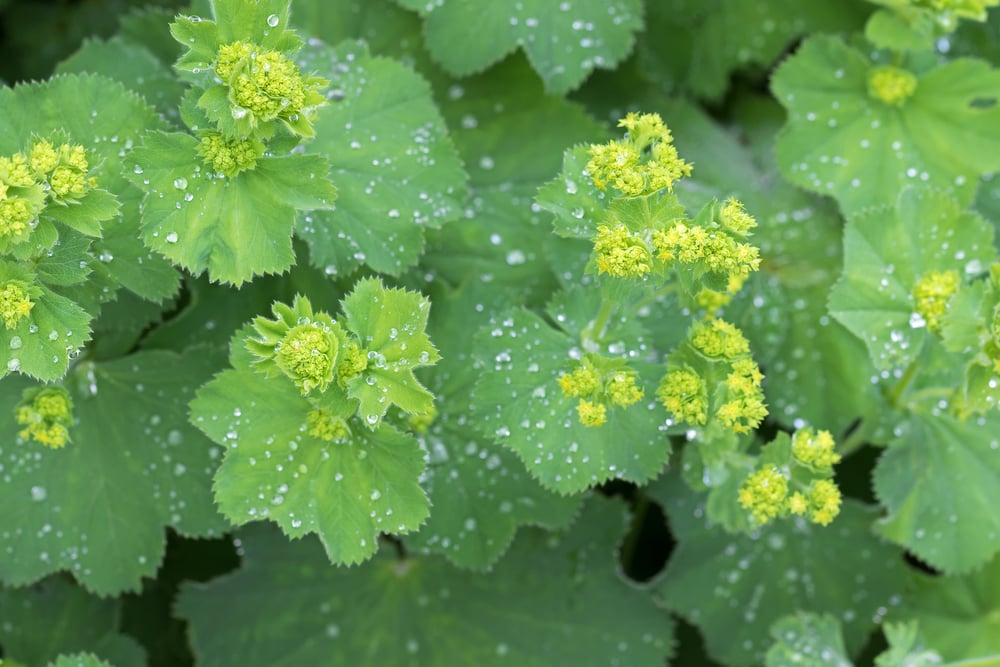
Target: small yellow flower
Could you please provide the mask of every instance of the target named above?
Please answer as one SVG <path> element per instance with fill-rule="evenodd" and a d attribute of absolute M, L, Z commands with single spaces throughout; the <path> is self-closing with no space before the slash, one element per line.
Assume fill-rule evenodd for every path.
<path fill-rule="evenodd" d="M 575 398 L 592 396 L 600 389 L 601 383 L 600 374 L 588 363 L 584 363 L 569 373 L 565 373 L 558 378 L 559 385 L 564 395 L 571 398 Z"/>
<path fill-rule="evenodd" d="M 803 428 L 795 432 L 792 438 L 792 452 L 794 457 L 803 464 L 822 472 L 829 472 L 835 464 L 841 460 L 841 456 L 835 452 L 835 442 L 829 431 L 823 430 L 815 432 L 810 428 Z"/>
<path fill-rule="evenodd" d="M 824 526 L 830 524 L 839 513 L 842 500 L 840 490 L 831 480 L 818 480 L 813 484 L 809 497 L 810 512 L 809 517 L 811 521 Z"/>
<path fill-rule="evenodd" d="M 345 440 L 350 437 L 350 429 L 346 422 L 340 417 L 333 415 L 330 411 L 323 409 L 313 409 L 307 415 L 307 425 L 309 435 L 328 442 Z"/>
<path fill-rule="evenodd" d="M 916 311 L 925 319 L 929 331 L 939 331 L 950 301 L 961 285 L 961 280 L 957 270 L 933 271 L 922 276 L 917 282 L 913 290 L 913 297 Z"/>
<path fill-rule="evenodd" d="M 743 508 L 749 510 L 754 519 L 761 524 L 767 523 L 778 516 L 786 507 L 786 500 L 788 493 L 788 481 L 776 467 L 770 466 L 754 472 L 745 480 L 738 494 L 738 500 Z"/>
<path fill-rule="evenodd" d="M 788 508 L 791 513 L 800 516 L 806 513 L 809 507 L 809 500 L 800 492 L 796 491 L 789 497 L 788 504 Z"/>
<path fill-rule="evenodd" d="M 906 70 L 891 65 L 877 66 L 870 70 L 868 76 L 868 91 L 870 96 L 881 101 L 887 105 L 901 107 L 915 92 L 917 88 L 917 79 L 914 74 Z"/>
<path fill-rule="evenodd" d="M 35 303 L 30 300 L 26 284 L 20 281 L 9 280 L 0 289 L 0 316 L 6 329 L 13 329 L 17 326 L 18 322 L 29 315 Z"/>
<path fill-rule="evenodd" d="M 656 392 L 656 397 L 673 416 L 676 421 L 694 424 L 703 424 L 707 422 L 708 394 L 705 381 L 691 368 L 686 367 L 668 372 L 661 381 Z"/>
<path fill-rule="evenodd" d="M 409 425 L 412 430 L 421 434 L 425 434 L 428 430 L 435 420 L 438 414 L 436 407 L 432 405 L 430 409 L 424 413 L 409 416 Z"/>
<path fill-rule="evenodd" d="M 670 132 L 659 115 L 629 113 L 618 125 L 629 131 L 625 139 L 591 146 L 589 150 L 590 159 L 586 168 L 595 186 L 603 190 L 610 183 L 624 195 L 631 197 L 645 196 L 664 189 L 671 190 L 675 181 L 691 174 L 691 165 L 679 157 Z"/>
<path fill-rule="evenodd" d="M 652 267 L 652 259 L 650 251 L 641 237 L 628 231 L 624 225 L 612 227 L 601 225 L 597 227 L 597 234 L 594 241 L 594 250 L 599 274 L 607 273 L 615 277 L 624 278 L 640 278 L 650 272 Z"/>
<path fill-rule="evenodd" d="M 232 177 L 246 170 L 251 170 L 255 168 L 257 159 L 263 155 L 264 145 L 258 141 L 250 139 L 238 140 L 230 140 L 217 133 L 210 133 L 202 138 L 198 150 L 205 163 L 215 171 Z"/>
<path fill-rule="evenodd" d="M 577 410 L 579 418 L 581 424 L 587 427 L 598 427 L 606 423 L 606 406 L 602 404 L 581 399 L 577 406 Z"/>
<path fill-rule="evenodd" d="M 314 389 L 324 392 L 333 378 L 339 346 L 336 336 L 314 323 L 297 325 L 287 332 L 276 349 L 275 360 L 277 364 L 297 385 L 304 396 L 308 394 Z"/>
<path fill-rule="evenodd" d="M 730 231 L 741 236 L 745 236 L 749 231 L 757 226 L 757 222 L 751 215 L 746 212 L 743 204 L 731 196 L 722 207 L 720 213 L 722 224 Z"/>
<path fill-rule="evenodd" d="M 738 328 L 729 323 L 717 318 L 711 318 L 695 325 L 690 336 L 691 343 L 696 349 L 707 357 L 716 358 L 733 359 L 749 354 L 749 343 Z"/>
<path fill-rule="evenodd" d="M 24 392 L 22 399 L 15 410 L 15 419 L 19 425 L 26 426 L 18 434 L 20 438 L 33 440 L 47 447 L 54 449 L 61 448 L 71 441 L 67 427 L 73 424 L 72 409 L 72 402 L 66 390 L 58 386 L 30 388 Z"/>
<path fill-rule="evenodd" d="M 606 388 L 606 392 L 612 404 L 622 407 L 627 407 L 641 400 L 644 394 L 643 390 L 637 387 L 635 382 L 636 378 L 635 373 L 620 372 L 613 374 L 608 382 Z"/>

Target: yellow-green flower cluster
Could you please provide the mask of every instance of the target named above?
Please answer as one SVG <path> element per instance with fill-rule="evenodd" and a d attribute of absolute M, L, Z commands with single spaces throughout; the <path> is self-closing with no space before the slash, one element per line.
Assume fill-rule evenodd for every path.
<path fill-rule="evenodd" d="M 737 202 L 723 207 L 725 224 L 734 226 L 728 228 L 729 234 L 721 228 L 711 229 L 678 221 L 668 229 L 654 231 L 651 238 L 659 260 L 665 262 L 676 262 L 687 265 L 702 265 L 707 271 L 725 275 L 730 278 L 745 279 L 750 273 L 759 269 L 760 263 L 759 249 L 750 244 L 736 239 L 732 234 L 738 234 L 737 229 L 750 229 L 757 223 L 742 210 L 742 205 Z"/>
<path fill-rule="evenodd" d="M 330 411 L 323 409 L 313 409 L 307 415 L 306 427 L 309 435 L 327 442 L 345 440 L 350 437 L 350 430 L 345 420 L 338 416 L 333 415 Z"/>
<path fill-rule="evenodd" d="M 433 404 L 427 412 L 410 415 L 409 420 L 409 425 L 412 430 L 420 434 L 425 434 L 438 416 L 438 411 Z"/>
<path fill-rule="evenodd" d="M 788 493 L 788 481 L 781 471 L 775 466 L 768 466 L 752 473 L 745 481 L 738 492 L 738 501 L 743 508 L 749 511 L 755 520 L 761 524 L 765 524 L 787 511 Z"/>
<path fill-rule="evenodd" d="M 841 456 L 835 452 L 835 443 L 831 434 L 825 430 L 815 431 L 810 428 L 803 428 L 796 431 L 792 438 L 792 454 L 798 462 L 818 472 L 828 473 L 832 471 L 832 467 L 841 460 Z"/>
<path fill-rule="evenodd" d="M 649 249 L 640 235 L 631 232 L 623 225 L 614 226 L 600 225 L 597 229 L 597 235 L 594 241 L 595 259 L 599 274 L 606 273 L 618 278 L 641 278 L 650 272 L 652 267 L 652 257 Z"/>
<path fill-rule="evenodd" d="M 9 330 L 15 328 L 20 321 L 29 315 L 35 303 L 31 301 L 28 287 L 24 282 L 16 280 L 9 280 L 0 287 L 0 318 L 3 322 L 4 327 Z"/>
<path fill-rule="evenodd" d="M 891 106 L 902 106 L 915 92 L 917 88 L 917 79 L 915 75 L 907 70 L 890 65 L 874 67 L 869 71 L 867 84 L 869 95 Z"/>
<path fill-rule="evenodd" d="M 941 13 L 950 13 L 956 16 L 981 21 L 985 21 L 987 17 L 987 8 L 1000 6 L 1000 0 L 916 0 L 915 4 L 922 6 Z"/>
<path fill-rule="evenodd" d="M 669 371 L 661 381 L 656 392 L 656 398 L 673 414 L 675 421 L 693 424 L 705 424 L 707 420 L 708 404 L 708 395 L 706 383 L 701 376 L 689 367 Z"/>
<path fill-rule="evenodd" d="M 691 173 L 691 165 L 680 158 L 673 142 L 672 134 L 658 114 L 642 114 L 630 113 L 618 123 L 628 131 L 624 139 L 591 146 L 589 150 L 590 157 L 586 169 L 595 185 L 602 190 L 610 184 L 626 196 L 635 197 L 648 195 L 664 189 L 671 190 L 675 182 Z"/>
<path fill-rule="evenodd" d="M 255 369 L 270 377 L 284 375 L 290 379 L 305 397 L 314 392 L 324 393 L 336 377 L 341 386 L 366 367 L 365 354 L 360 348 L 328 314 L 321 312 L 314 313 L 307 298 L 296 296 L 291 307 L 279 302 L 271 306 L 276 319 L 257 317 L 252 323 L 257 336 L 246 339 L 245 348 L 257 358 L 253 363 Z"/>
<path fill-rule="evenodd" d="M 831 480 L 815 480 L 806 493 L 795 491 L 788 500 L 788 511 L 796 515 L 805 515 L 808 511 L 808 518 L 816 524 L 825 526 L 830 524 L 839 513 L 842 502 L 842 497 L 839 489 Z"/>
<path fill-rule="evenodd" d="M 55 449 L 63 447 L 71 441 L 68 428 L 73 423 L 71 399 L 65 389 L 53 386 L 27 389 L 15 411 L 15 417 L 18 424 L 26 427 L 17 434 L 23 439 L 35 441 L 47 447 Z"/>
<path fill-rule="evenodd" d="M 606 423 L 608 406 L 627 408 L 642 399 L 644 392 L 636 383 L 637 375 L 634 370 L 617 368 L 605 371 L 599 370 L 589 358 L 584 358 L 577 367 L 559 377 L 558 382 L 563 395 L 569 398 L 578 398 L 577 411 L 580 423 L 589 427 L 597 427 Z"/>
<path fill-rule="evenodd" d="M 961 280 L 957 270 L 933 271 L 926 274 L 918 280 L 913 290 L 913 297 L 916 311 L 925 319 L 928 331 L 939 331 L 950 301 L 961 285 Z"/>
<path fill-rule="evenodd" d="M 717 417 L 722 425 L 736 433 L 746 433 L 759 426 L 768 413 L 764 400 L 764 395 L 760 385 L 764 377 L 757 365 L 751 358 L 747 357 L 733 361 L 730 372 L 725 381 L 727 401 L 718 408 Z"/>
<path fill-rule="evenodd" d="M 255 167 L 257 159 L 264 154 L 264 146 L 261 142 L 251 139 L 227 139 L 219 133 L 213 132 L 202 137 L 199 147 L 199 153 L 204 161 L 208 165 L 216 172 L 232 177 L 245 170 L 250 170 Z"/>
<path fill-rule="evenodd" d="M 715 318 L 710 318 L 695 324 L 689 336 L 692 345 L 700 352 L 706 356 L 712 358 L 733 359 L 749 354 L 749 343 L 741 331 L 733 325 L 721 319 Z"/>
<path fill-rule="evenodd" d="M 333 332 L 315 323 L 309 323 L 296 326 L 288 331 L 276 347 L 275 362 L 292 379 L 304 396 L 316 389 L 321 392 L 325 391 L 333 379 L 336 365 L 339 342 Z"/>
<path fill-rule="evenodd" d="M 237 41 L 219 47 L 214 66 L 217 75 L 229 87 L 230 97 L 236 113 L 252 113 L 255 121 L 265 122 L 280 118 L 289 118 L 303 112 L 304 108 L 316 102 L 314 89 L 319 84 L 318 80 L 304 79 L 297 65 L 286 55 L 278 51 L 262 49 L 253 43 L 242 41 Z"/>
<path fill-rule="evenodd" d="M 83 146 L 64 143 L 57 147 L 45 140 L 39 140 L 29 149 L 28 160 L 32 173 L 36 180 L 48 183 L 50 193 L 56 201 L 75 200 L 83 196 L 87 190 L 95 184 L 95 179 L 88 177 L 89 163 Z"/>
<path fill-rule="evenodd" d="M 768 465 L 750 474 L 741 487 L 738 493 L 738 501 L 743 508 L 749 511 L 756 523 L 763 525 L 776 518 L 790 514 L 799 515 L 808 515 L 809 521 L 824 526 L 829 525 L 839 513 L 842 502 L 842 497 L 839 489 L 833 481 L 825 479 L 815 480 L 802 491 L 796 490 L 789 494 L 790 484 L 784 473 L 776 466 Z"/>

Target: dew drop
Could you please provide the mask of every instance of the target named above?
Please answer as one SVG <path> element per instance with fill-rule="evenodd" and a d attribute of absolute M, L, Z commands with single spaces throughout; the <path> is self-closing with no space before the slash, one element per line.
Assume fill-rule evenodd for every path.
<path fill-rule="evenodd" d="M 16 335 L 11 337 L 9 344 L 10 349 L 15 350 L 20 349 L 23 344 L 22 339 Z"/>
<path fill-rule="evenodd" d="M 38 486 L 34 486 L 30 488 L 30 493 L 33 500 L 37 502 L 40 502 L 46 499 L 47 495 L 47 490 L 43 487 Z"/>
<path fill-rule="evenodd" d="M 179 177 L 173 180 L 173 184 L 176 189 L 180 190 L 184 190 L 187 188 L 188 184 L 187 180 L 183 177 Z"/>
<path fill-rule="evenodd" d="M 166 242 L 172 244 L 178 242 L 178 234 L 175 232 L 169 232 L 165 237 Z"/>
<path fill-rule="evenodd" d="M 272 14 L 267 17 L 266 21 L 268 25 L 273 28 L 278 26 L 280 20 L 277 14 Z"/>

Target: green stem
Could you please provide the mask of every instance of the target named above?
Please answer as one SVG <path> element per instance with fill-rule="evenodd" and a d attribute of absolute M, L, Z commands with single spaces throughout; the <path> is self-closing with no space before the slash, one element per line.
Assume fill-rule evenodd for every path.
<path fill-rule="evenodd" d="M 867 422 L 863 421 L 841 442 L 838 452 L 844 457 L 848 456 L 852 452 L 865 444 L 868 433 L 868 426 Z"/>
<path fill-rule="evenodd" d="M 896 410 L 900 409 L 900 400 L 903 395 L 916 376 L 918 369 L 917 360 L 913 360 L 906 369 L 898 382 L 887 394 L 886 398 L 892 408 Z"/>
<path fill-rule="evenodd" d="M 602 340 L 606 332 L 607 326 L 615 305 L 614 301 L 602 295 L 602 300 L 601 307 L 596 316 L 583 330 L 581 334 L 581 338 L 584 349 L 589 349 L 588 343 L 596 345 Z"/>

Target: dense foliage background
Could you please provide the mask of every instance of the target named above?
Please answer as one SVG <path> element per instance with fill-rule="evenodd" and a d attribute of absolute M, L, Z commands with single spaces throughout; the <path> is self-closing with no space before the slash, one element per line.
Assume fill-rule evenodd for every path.
<path fill-rule="evenodd" d="M 320 110 L 250 131 L 271 142 L 230 200 L 189 171 L 206 126 L 245 128 L 224 97 L 212 106 L 202 48 L 212 10 L 209 2 L 0 1 L 0 157 L 62 127 L 94 153 L 91 172 L 118 203 L 89 194 L 83 217 L 47 211 L 35 233 L 63 231 L 32 251 L 1 248 L 0 281 L 38 275 L 36 346 L 10 324 L 0 335 L 0 656 L 2 665 L 348 665 L 863 665 L 1000 664 L 1000 424 L 993 395 L 1000 366 L 1000 283 L 993 229 L 1000 220 L 1000 72 L 1000 12 L 974 0 L 299 0 L 254 24 L 258 40 L 279 49 L 287 26 L 306 39 L 296 63 L 325 79 Z M 622 137 L 618 120 L 635 111 L 662 115 L 692 175 L 647 199 L 696 225 L 734 195 L 756 219 L 760 266 L 729 288 L 699 273 L 627 282 L 596 268 L 594 240 L 601 220 L 656 220 L 595 187 L 582 172 L 587 146 Z M 717 312 L 741 329 L 763 374 L 768 417 L 747 433 L 677 420 L 653 397 L 665 373 L 690 357 L 694 324 Z M 267 380 L 244 343 L 255 334 L 329 320 L 342 349 L 366 339 L 373 370 L 395 362 L 388 402 L 353 386 L 350 400 L 308 400 L 276 369 Z M 792 459 L 789 434 L 829 430 L 842 457 L 834 475 L 844 501 L 831 525 L 782 514 L 761 526 L 737 499 L 750 471 Z M 581 427 L 573 401 L 553 412 L 532 377 L 541 372 L 555 396 L 568 360 L 592 354 L 622 361 L 650 403 L 612 408 L 603 427 Z M 39 380 L 64 387 L 73 404 L 69 445 L 49 451 L 19 417 Z M 353 428 L 350 455 L 298 451 L 327 438 L 319 423 Z M 248 234 L 242 219 L 268 220 Z M 372 393 L 388 377 L 372 370 Z"/>

